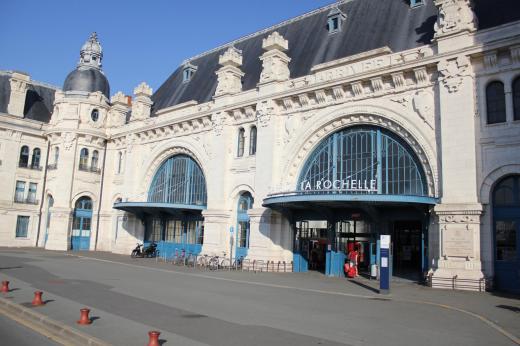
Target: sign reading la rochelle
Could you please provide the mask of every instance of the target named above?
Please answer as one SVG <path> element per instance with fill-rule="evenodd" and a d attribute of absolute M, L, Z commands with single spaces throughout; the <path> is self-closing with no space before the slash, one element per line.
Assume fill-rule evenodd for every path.
<path fill-rule="evenodd" d="M 357 180 L 353 179 L 333 180 L 321 179 L 323 180 L 318 180 L 311 183 L 311 182 L 307 180 L 303 180 L 300 184 L 300 190 L 304 191 L 323 190 L 332 190 L 352 192 L 377 192 L 377 180 L 373 179 L 369 180 Z"/>

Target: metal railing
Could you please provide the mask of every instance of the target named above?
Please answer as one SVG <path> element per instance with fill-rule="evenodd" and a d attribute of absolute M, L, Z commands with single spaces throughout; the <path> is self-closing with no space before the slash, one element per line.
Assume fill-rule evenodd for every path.
<path fill-rule="evenodd" d="M 94 167 L 87 165 L 80 164 L 78 167 L 79 171 L 89 172 L 99 174 L 101 173 L 101 171 L 98 167 Z"/>
<path fill-rule="evenodd" d="M 428 287 L 433 287 L 453 289 L 454 290 L 458 289 L 462 290 L 467 289 L 473 290 L 478 289 L 479 292 L 487 291 L 492 289 L 492 285 L 493 281 L 491 277 L 484 277 L 477 280 L 473 279 L 464 279 L 458 278 L 458 275 L 450 277 L 443 277 L 435 276 L 434 278 L 432 272 L 425 277 L 425 282 Z"/>
<path fill-rule="evenodd" d="M 42 171 L 42 167 L 38 165 L 35 165 L 29 164 L 25 162 L 19 162 L 18 168 L 22 168 L 34 170 Z"/>
<path fill-rule="evenodd" d="M 28 197 L 16 196 L 15 194 L 14 202 L 16 203 L 25 204 L 38 205 L 39 203 L 40 202 L 36 199 L 32 197 Z"/>

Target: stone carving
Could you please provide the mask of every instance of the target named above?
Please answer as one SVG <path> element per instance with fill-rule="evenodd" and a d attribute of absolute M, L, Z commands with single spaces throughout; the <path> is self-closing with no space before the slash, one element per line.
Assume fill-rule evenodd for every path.
<path fill-rule="evenodd" d="M 419 90 L 421 91 L 416 92 L 413 98 L 413 105 L 414 109 L 420 117 L 430 128 L 434 129 L 434 112 L 433 114 L 434 106 L 434 97 L 432 93 L 424 90 Z"/>
<path fill-rule="evenodd" d="M 222 67 L 216 72 L 217 76 L 217 87 L 215 93 L 215 97 L 230 94 L 234 94 L 242 91 L 242 85 L 241 78 L 245 75 L 239 68 L 242 63 L 242 52 L 234 47 L 229 47 L 224 54 L 219 57 L 219 63 Z"/>
<path fill-rule="evenodd" d="M 256 110 L 256 114 L 258 122 L 260 126 L 265 127 L 268 125 L 274 110 L 273 100 L 266 100 L 266 101 L 262 101 L 257 104 Z"/>
<path fill-rule="evenodd" d="M 131 134 L 130 134 L 126 136 L 126 142 L 127 148 L 126 150 L 128 154 L 131 154 L 133 150 L 133 146 L 134 146 L 136 140 L 135 135 Z"/>
<path fill-rule="evenodd" d="M 259 84 L 262 84 L 274 81 L 285 81 L 289 79 L 290 73 L 288 65 L 291 60 L 284 52 L 288 49 L 288 41 L 283 38 L 279 33 L 275 31 L 265 39 L 263 41 L 262 48 L 267 51 L 260 57 L 263 65 L 263 69 L 260 78 Z"/>
<path fill-rule="evenodd" d="M 285 122 L 285 132 L 283 140 L 284 144 L 285 144 L 289 143 L 294 134 L 295 134 L 301 123 L 301 117 L 291 114 L 286 117 Z"/>
<path fill-rule="evenodd" d="M 465 31 L 472 32 L 477 30 L 477 19 L 472 9 L 472 0 L 436 0 L 435 4 L 439 9 L 439 14 L 434 27 L 435 33 L 434 38 L 438 38 L 447 36 Z"/>
<path fill-rule="evenodd" d="M 150 97 L 152 94 L 152 88 L 143 82 L 134 89 L 134 100 L 132 104 L 132 109 L 131 120 L 144 120 L 150 117 L 152 102 Z"/>
<path fill-rule="evenodd" d="M 63 143 L 63 147 L 66 151 L 70 151 L 73 145 L 76 138 L 76 134 L 69 132 L 65 132 L 67 133 L 62 133 Z"/>
<path fill-rule="evenodd" d="M 514 64 L 519 63 L 520 63 L 520 45 L 518 45 L 510 47 L 510 51 L 511 59 Z"/>
<path fill-rule="evenodd" d="M 213 114 L 211 118 L 213 131 L 214 131 L 216 136 L 220 136 L 223 130 L 223 127 L 225 123 L 225 113 L 221 112 L 218 112 Z"/>
<path fill-rule="evenodd" d="M 405 108 L 408 108 L 410 100 L 410 96 L 408 95 L 402 95 L 400 96 L 391 98 L 390 100 L 399 104 Z"/>
<path fill-rule="evenodd" d="M 454 60 L 441 60 L 438 65 L 438 70 L 441 75 L 439 79 L 444 85 L 450 93 L 457 92 L 459 88 L 463 81 L 463 77 L 470 75 L 470 59 L 465 56 L 460 56 Z"/>

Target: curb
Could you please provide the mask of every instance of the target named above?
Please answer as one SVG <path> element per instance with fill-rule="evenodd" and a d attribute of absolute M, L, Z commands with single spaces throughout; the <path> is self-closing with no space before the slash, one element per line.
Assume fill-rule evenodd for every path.
<path fill-rule="evenodd" d="M 82 332 L 71 327 L 64 325 L 64 323 L 53 320 L 49 317 L 22 306 L 7 299 L 0 297 L 0 313 L 47 337 L 55 341 L 64 345 L 78 345 L 101 346 L 110 346 L 110 344 Z"/>

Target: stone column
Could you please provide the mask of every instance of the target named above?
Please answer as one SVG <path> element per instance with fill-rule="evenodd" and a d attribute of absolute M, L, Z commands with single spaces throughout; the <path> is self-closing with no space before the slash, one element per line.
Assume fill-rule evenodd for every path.
<path fill-rule="evenodd" d="M 242 64 L 242 52 L 234 47 L 229 47 L 219 58 L 219 63 L 222 67 L 216 72 L 218 81 L 214 97 L 236 94 L 242 91 L 242 87 L 241 78 L 245 75 L 239 68 Z"/>
<path fill-rule="evenodd" d="M 230 210 L 207 209 L 202 212 L 204 219 L 204 241 L 202 251 L 203 254 L 222 256 L 222 252 L 225 251 L 228 257 L 230 252 L 230 247 L 229 242 L 230 236 L 229 229 L 231 220 L 230 219 Z M 232 245 L 236 247 L 236 244 Z"/>
<path fill-rule="evenodd" d="M 13 72 L 10 81 L 10 86 L 11 90 L 7 112 L 12 115 L 20 117 L 24 117 L 24 111 L 27 89 L 28 91 L 28 83 L 30 80 L 30 76 L 23 73 Z"/>
<path fill-rule="evenodd" d="M 51 224 L 49 230 L 47 242 L 45 248 L 50 250 L 54 250 L 67 251 L 70 247 L 70 238 L 69 229 L 71 228 L 73 216 L 73 210 L 70 208 L 57 207 L 53 207 L 51 213 Z"/>
<path fill-rule="evenodd" d="M 477 162 L 476 149 L 477 145 L 474 94 L 474 75 L 470 58 L 463 54 L 453 54 L 474 43 L 472 33 L 478 28 L 470 0 L 438 0 L 434 3 L 439 7 L 439 15 L 435 28 L 435 39 L 440 54 L 451 54 L 452 57 L 440 61 L 438 65 L 439 78 L 438 97 L 441 129 L 440 133 L 441 179 L 441 203 L 435 206 L 432 216 L 434 224 L 430 232 L 430 251 L 432 255 L 432 283 L 434 287 L 479 290 L 479 281 L 483 278 L 480 256 L 480 217 L 483 207 L 478 203 L 477 178 Z"/>
<path fill-rule="evenodd" d="M 265 208 L 254 208 L 247 211 L 250 218 L 250 228 L 249 243 L 250 245 L 248 253 L 248 258 L 255 260 L 264 260 L 264 262 L 268 260 L 274 260 L 277 255 L 273 252 L 274 246 L 271 236 L 271 231 L 272 227 L 271 220 L 271 209 Z"/>

